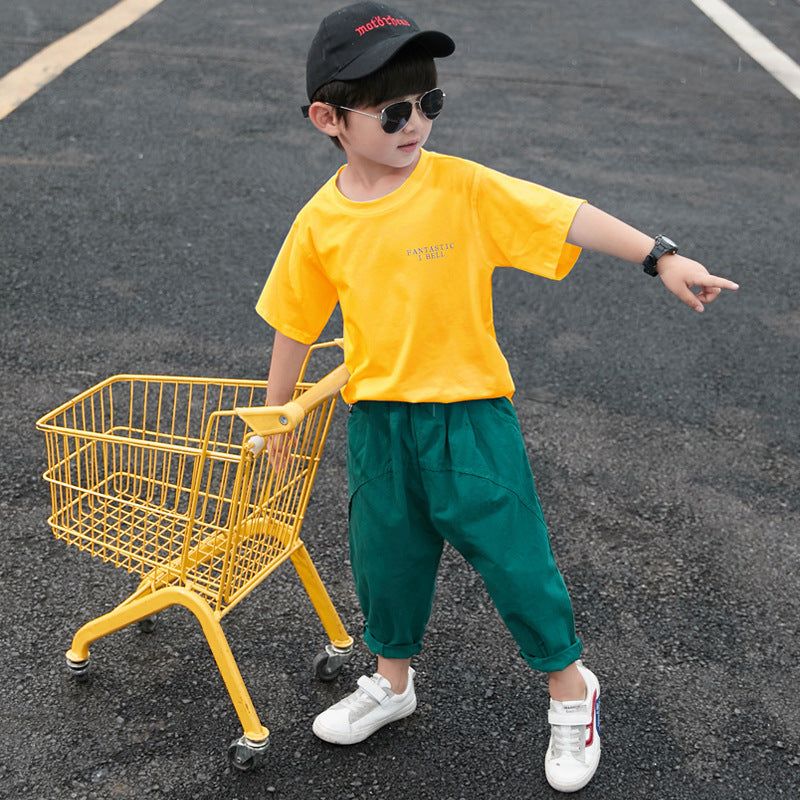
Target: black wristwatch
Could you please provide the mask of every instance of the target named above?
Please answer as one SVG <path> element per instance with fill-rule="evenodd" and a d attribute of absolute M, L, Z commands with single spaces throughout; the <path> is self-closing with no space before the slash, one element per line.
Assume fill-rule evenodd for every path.
<path fill-rule="evenodd" d="M 659 258 L 666 254 L 674 254 L 678 252 L 678 246 L 670 239 L 664 235 L 660 234 L 655 237 L 655 243 L 653 248 L 643 261 L 643 270 L 646 274 L 656 277 L 658 274 L 656 267 Z"/>

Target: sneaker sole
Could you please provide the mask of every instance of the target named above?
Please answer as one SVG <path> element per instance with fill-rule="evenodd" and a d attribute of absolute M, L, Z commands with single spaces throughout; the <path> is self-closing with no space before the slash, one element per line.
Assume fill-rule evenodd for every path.
<path fill-rule="evenodd" d="M 358 731 L 352 732 L 343 732 L 326 727 L 319 717 L 315 719 L 312 728 L 315 735 L 322 740 L 333 744 L 346 745 L 358 743 L 366 739 L 378 730 L 388 724 L 399 720 L 411 715 L 416 709 L 417 703 L 415 697 L 409 705 L 399 708 L 390 716 L 375 722 Z"/>

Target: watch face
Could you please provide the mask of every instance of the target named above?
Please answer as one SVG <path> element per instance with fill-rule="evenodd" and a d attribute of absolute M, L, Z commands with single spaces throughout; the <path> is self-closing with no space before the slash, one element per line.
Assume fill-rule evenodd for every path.
<path fill-rule="evenodd" d="M 654 247 L 643 262 L 644 270 L 649 275 L 654 276 L 658 275 L 656 268 L 657 261 L 663 255 L 670 253 L 676 253 L 678 249 L 677 245 L 670 238 L 660 234 L 655 237 Z"/>

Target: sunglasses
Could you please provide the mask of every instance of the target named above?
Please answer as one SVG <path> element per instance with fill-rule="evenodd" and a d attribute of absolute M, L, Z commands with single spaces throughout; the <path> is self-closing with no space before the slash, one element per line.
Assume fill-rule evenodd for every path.
<path fill-rule="evenodd" d="M 371 117 L 380 120 L 381 128 L 388 134 L 397 133 L 404 129 L 410 120 L 414 106 L 418 107 L 422 115 L 429 120 L 435 120 L 443 109 L 445 94 L 440 88 L 435 88 L 423 94 L 417 101 L 402 101 L 388 105 L 378 114 L 374 114 L 347 107 L 329 104 L 336 108 L 349 111 Z"/>

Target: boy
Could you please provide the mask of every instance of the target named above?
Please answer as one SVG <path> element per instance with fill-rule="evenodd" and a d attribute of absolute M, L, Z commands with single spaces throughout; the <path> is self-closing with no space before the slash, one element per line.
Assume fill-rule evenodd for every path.
<path fill-rule="evenodd" d="M 493 332 L 490 277 L 495 266 L 511 266 L 557 280 L 566 276 L 583 246 L 639 263 L 697 312 L 734 282 L 709 275 L 703 266 L 682 256 L 666 236 L 650 237 L 578 199 L 494 172 L 475 163 L 422 150 L 444 102 L 433 58 L 450 56 L 456 45 L 442 32 L 422 31 L 404 13 L 377 3 L 361 2 L 338 10 L 323 20 L 307 57 L 308 118 L 346 154 L 346 163 L 299 213 L 275 262 L 256 309 L 276 330 L 268 383 L 268 404 L 282 404 L 290 398 L 305 353 L 320 334 L 338 301 L 343 314 L 345 361 L 351 376 L 342 394 L 352 408 L 348 424 L 348 475 L 350 498 L 350 555 L 358 597 L 366 620 L 365 641 L 378 660 L 375 675 L 360 677 L 356 691 L 315 718 L 313 729 L 319 738 L 342 745 L 362 741 L 382 726 L 411 714 L 417 706 L 410 658 L 418 652 L 430 612 L 443 541 L 449 541 L 476 568 L 528 664 L 549 675 L 551 737 L 545 760 L 546 780 L 559 791 L 576 791 L 591 780 L 600 758 L 597 678 L 578 660 L 582 645 L 575 633 L 571 603 L 553 558 L 511 397 L 514 384 Z M 280 459 L 280 442 L 271 442 L 271 454 Z"/>

